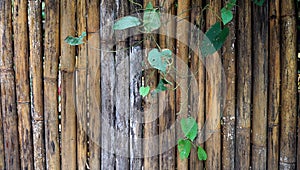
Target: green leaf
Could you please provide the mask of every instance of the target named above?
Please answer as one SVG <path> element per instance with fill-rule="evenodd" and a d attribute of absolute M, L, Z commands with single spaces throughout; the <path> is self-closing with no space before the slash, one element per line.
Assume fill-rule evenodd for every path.
<path fill-rule="evenodd" d="M 148 54 L 148 61 L 152 67 L 157 69 L 163 72 L 164 73 L 166 73 L 166 71 L 168 64 L 168 59 L 171 57 L 168 55 L 163 54 L 165 53 L 169 53 L 167 52 L 159 52 L 159 50 L 155 48 L 156 49 L 152 49 Z"/>
<path fill-rule="evenodd" d="M 144 11 L 143 20 L 143 25 L 146 32 L 149 33 L 157 29 L 161 26 L 160 16 L 156 9 L 154 9 L 152 4 L 153 3 L 149 2 L 146 7 L 146 10 Z"/>
<path fill-rule="evenodd" d="M 115 23 L 114 22 L 113 29 L 116 30 L 122 30 L 133 27 L 141 25 L 141 23 L 137 17 L 129 16 L 125 16 L 127 17 L 124 17 L 119 20 Z"/>
<path fill-rule="evenodd" d="M 171 82 L 170 82 L 165 79 L 160 79 L 160 80 L 154 92 L 154 93 L 158 93 L 164 91 L 168 90 L 167 89 L 167 87 L 165 87 L 165 84 L 171 84 Z"/>
<path fill-rule="evenodd" d="M 79 37 L 67 36 L 64 41 L 70 45 L 74 46 L 79 45 L 84 43 L 83 40 L 83 39 L 86 35 L 86 32 L 82 32 L 82 33 Z"/>
<path fill-rule="evenodd" d="M 225 25 L 230 22 L 233 18 L 233 14 L 231 10 L 226 8 L 227 7 L 225 7 L 221 9 L 221 16 L 223 24 Z"/>
<path fill-rule="evenodd" d="M 198 159 L 201 160 L 206 160 L 207 158 L 207 154 L 203 148 L 199 146 L 198 147 L 198 152 L 197 150 L 198 155 Z"/>
<path fill-rule="evenodd" d="M 265 0 L 253 0 L 253 1 L 256 5 L 261 6 L 264 4 Z"/>
<path fill-rule="evenodd" d="M 197 123 L 195 119 L 191 117 L 187 117 L 189 118 L 182 118 L 181 121 L 181 127 L 183 132 L 186 137 L 192 141 L 196 138 L 198 131 L 198 127 Z"/>
<path fill-rule="evenodd" d="M 140 87 L 139 91 L 140 95 L 144 97 L 148 95 L 150 91 L 150 87 L 148 86 L 144 87 Z"/>
<path fill-rule="evenodd" d="M 178 150 L 180 154 L 180 158 L 183 159 L 188 158 L 190 153 L 192 144 L 191 143 L 189 140 L 179 139 L 178 142 Z"/>
<path fill-rule="evenodd" d="M 229 35 L 229 31 L 228 27 L 225 27 L 222 31 L 221 27 L 221 23 L 220 22 L 216 22 L 215 24 L 211 26 L 209 30 L 206 32 L 203 40 L 200 47 L 202 54 L 205 58 L 208 55 L 212 54 L 220 49 L 226 40 L 227 36 Z"/>
<path fill-rule="evenodd" d="M 227 10 L 232 10 L 232 9 L 236 4 L 236 0 L 231 0 L 226 4 L 225 8 L 229 9 Z"/>

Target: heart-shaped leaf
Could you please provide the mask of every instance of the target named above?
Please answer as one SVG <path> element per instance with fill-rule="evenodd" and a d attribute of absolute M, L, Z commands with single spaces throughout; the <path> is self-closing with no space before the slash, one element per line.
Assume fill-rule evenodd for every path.
<path fill-rule="evenodd" d="M 141 25 L 141 23 L 137 17 L 129 16 L 125 16 L 127 17 L 124 17 L 119 20 L 115 23 L 114 22 L 113 29 L 116 30 L 122 30 L 133 27 Z"/>
<path fill-rule="evenodd" d="M 156 49 L 152 49 L 148 54 L 148 61 L 152 67 L 157 69 L 163 72 L 164 73 L 166 73 L 167 68 L 168 64 L 168 60 L 170 57 L 169 53 L 168 51 L 160 52 L 159 51 L 159 50 L 155 48 Z"/>
<path fill-rule="evenodd" d="M 208 56 L 208 55 L 212 54 L 220 49 L 226 40 L 227 36 L 229 35 L 229 31 L 228 27 L 225 27 L 222 31 L 221 27 L 221 23 L 219 22 L 217 22 L 213 25 L 212 25 L 210 29 L 206 32 L 203 40 L 201 44 L 201 52 L 204 57 Z"/>
<path fill-rule="evenodd" d="M 183 159 L 188 158 L 190 153 L 192 144 L 191 143 L 189 140 L 179 139 L 178 142 L 178 150 L 180 154 L 180 158 Z"/>
<path fill-rule="evenodd" d="M 158 93 L 164 91 L 168 90 L 166 89 L 168 88 L 164 86 L 167 84 L 171 84 L 172 83 L 165 79 L 160 79 L 160 80 L 154 92 L 154 93 Z"/>
<path fill-rule="evenodd" d="M 139 91 L 140 95 L 144 97 L 148 95 L 150 91 L 150 87 L 148 86 L 144 87 L 140 87 Z"/>
<path fill-rule="evenodd" d="M 187 117 L 189 118 L 182 118 L 181 121 L 181 128 L 185 136 L 192 141 L 196 138 L 198 131 L 198 127 L 197 123 L 195 119 L 191 117 Z"/>
<path fill-rule="evenodd" d="M 83 40 L 83 38 L 86 36 L 86 32 L 82 32 L 82 33 L 79 37 L 67 36 L 64 41 L 70 45 L 73 46 L 79 45 L 84 43 Z"/>
<path fill-rule="evenodd" d="M 198 152 L 197 150 L 198 155 L 198 159 L 201 160 L 206 160 L 207 159 L 207 155 L 205 151 L 202 147 L 198 146 Z"/>
<path fill-rule="evenodd" d="M 149 33 L 157 29 L 161 26 L 160 16 L 156 9 L 154 9 L 152 4 L 153 3 L 149 2 L 146 7 L 145 12 L 144 10 L 143 21 L 143 25 L 146 32 Z"/>
<path fill-rule="evenodd" d="M 221 16 L 223 24 L 225 25 L 230 22 L 233 18 L 233 14 L 231 10 L 232 9 L 228 9 L 225 7 L 221 9 Z"/>

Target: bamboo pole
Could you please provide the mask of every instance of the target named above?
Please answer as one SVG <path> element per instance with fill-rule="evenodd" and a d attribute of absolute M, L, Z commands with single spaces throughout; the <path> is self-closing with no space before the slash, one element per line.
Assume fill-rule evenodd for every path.
<path fill-rule="evenodd" d="M 205 168 L 210 169 L 221 169 L 221 132 L 220 134 L 221 128 L 220 120 L 221 106 L 221 102 L 218 96 L 221 96 L 221 89 L 225 87 L 221 87 L 222 75 L 221 69 L 219 65 L 219 54 L 216 53 L 206 57 L 205 61 L 206 71 L 206 112 L 206 116 L 207 128 L 205 133 L 206 137 L 208 137 L 205 143 L 205 149 L 208 156 L 205 162 Z M 206 29 L 208 29 L 217 22 L 217 17 L 216 15 L 220 16 L 221 1 L 215 0 L 210 0 L 206 2 L 210 4 L 210 10 L 208 10 L 206 18 Z"/>
<path fill-rule="evenodd" d="M 148 95 L 144 100 L 143 108 L 145 117 L 144 118 L 145 122 L 144 129 L 144 137 L 145 139 L 150 138 L 152 138 L 158 135 L 159 129 L 157 125 L 158 123 L 158 119 L 157 121 L 158 115 L 158 99 L 157 95 L 151 96 L 153 95 Z M 150 86 L 151 89 L 154 89 L 157 85 L 157 73 L 158 72 L 153 69 L 145 69 L 144 72 L 144 78 L 143 85 L 146 86 Z M 153 34 L 152 40 L 145 34 L 144 35 L 144 48 L 143 59 L 145 63 L 148 63 L 147 56 L 148 58 L 148 53 L 152 48 L 156 48 L 156 46 L 154 42 L 153 41 L 157 41 L 157 36 Z M 158 156 L 154 155 L 151 157 L 145 157 L 144 164 L 144 166 L 146 170 L 153 169 L 158 169 L 159 167 L 158 160 Z M 151 141 L 145 140 L 144 147 L 144 153 L 150 153 L 154 150 L 159 146 L 159 141 L 154 139 L 151 143 Z M 143 6 L 144 10 L 150 1 L 154 7 L 157 5 L 155 0 L 145 0 Z"/>
<path fill-rule="evenodd" d="M 296 142 L 297 106 L 297 73 L 296 38 L 296 27 L 295 8 L 294 1 L 290 0 L 285 1 L 284 5 L 281 5 L 281 12 L 280 16 L 281 24 L 281 73 L 281 115 L 280 142 L 280 154 L 279 163 L 280 169 L 296 169 Z"/>
<path fill-rule="evenodd" d="M 237 26 L 238 31 L 237 36 L 238 41 L 237 46 L 237 90 L 237 101 L 236 105 L 237 109 L 236 116 L 236 143 L 235 154 L 236 158 L 235 163 L 235 169 L 250 169 L 250 134 L 251 122 L 250 118 L 251 112 L 251 101 L 252 71 L 252 62 L 251 57 L 252 53 L 251 46 L 251 0 L 247 0 L 245 1 L 238 1 L 237 4 L 238 8 L 237 13 L 238 17 Z"/>
<path fill-rule="evenodd" d="M 119 170 L 126 169 L 130 169 L 130 145 L 129 134 L 130 126 L 129 122 L 130 112 L 130 102 L 129 104 L 130 98 L 129 94 L 130 92 L 128 86 L 130 84 L 129 75 L 130 70 L 129 69 L 128 43 L 126 41 L 128 34 L 128 29 L 123 31 L 116 31 L 115 34 L 116 51 L 115 58 L 115 71 L 116 75 L 115 80 L 115 94 L 116 98 L 115 103 L 116 110 L 115 115 L 115 131 L 121 135 L 121 136 L 116 135 L 116 141 L 120 141 L 115 147 L 117 151 L 116 158 L 116 169 Z M 129 6 L 127 1 L 117 1 L 118 5 L 116 8 L 116 15 L 120 18 L 128 15 L 128 10 Z M 141 165 L 135 164 L 136 169 L 141 169 Z M 135 163 L 141 163 L 140 161 Z"/>
<path fill-rule="evenodd" d="M 175 82 L 174 80 L 175 74 L 170 71 L 166 78 L 174 84 L 172 85 L 168 85 L 169 89 L 167 91 L 159 93 L 159 113 L 158 111 L 159 119 L 159 136 L 160 134 L 159 143 L 159 169 L 174 169 L 176 165 L 176 151 L 175 147 L 173 148 L 174 144 L 176 144 L 175 131 L 174 129 L 171 129 L 175 122 L 176 115 L 175 110 L 175 91 L 173 90 Z M 162 24 L 160 30 L 161 34 L 159 36 L 159 44 L 162 49 L 166 48 L 171 50 L 173 54 L 176 52 L 175 41 L 174 36 L 175 38 L 176 25 L 174 16 L 176 11 L 175 12 L 174 0 L 161 0 L 159 5 L 163 5 L 162 11 L 165 12 L 164 15 L 172 15 L 170 16 L 165 16 L 161 18 Z M 169 149 L 166 151 L 165 151 L 167 147 Z"/>
<path fill-rule="evenodd" d="M 180 119 L 188 116 L 188 93 L 189 89 L 188 78 L 188 70 L 186 70 L 184 65 L 180 70 L 181 65 L 178 63 L 182 62 L 181 63 L 186 65 L 187 68 L 188 64 L 188 53 L 189 29 L 189 23 L 188 25 L 189 20 L 190 4 L 190 0 L 185 0 L 187 1 L 178 1 L 177 12 L 178 20 L 177 18 L 176 33 L 176 58 L 177 56 L 176 63 L 176 69 L 181 71 L 179 73 L 177 72 L 176 76 L 176 80 L 177 86 L 179 83 L 179 88 L 176 89 L 176 102 L 175 111 L 178 115 L 176 119 L 180 120 Z M 179 153 L 177 149 L 177 168 L 180 169 L 187 169 L 188 167 L 188 160 L 186 159 L 184 160 L 180 159 Z M 180 126 L 175 129 L 181 130 Z M 182 61 L 177 61 L 177 59 L 179 59 Z M 180 132 L 176 132 L 177 135 Z M 182 76 L 186 75 L 186 77 Z M 176 138 L 180 138 L 178 137 L 176 136 Z M 185 96 L 187 97 L 182 97 Z"/>
<path fill-rule="evenodd" d="M 115 0 L 109 0 L 107 1 L 102 1 L 100 5 L 101 6 L 100 15 L 100 30 L 101 50 L 101 68 L 101 97 L 102 117 L 101 130 L 102 128 L 101 137 L 101 147 L 103 148 L 101 151 L 101 169 L 114 169 L 116 164 L 115 160 L 114 149 L 113 143 L 115 143 L 114 138 L 114 132 L 109 129 L 115 130 L 115 95 L 115 90 L 114 92 L 115 84 L 115 70 L 114 53 L 108 52 L 113 50 L 114 42 L 114 33 L 111 27 L 114 21 L 115 17 Z"/>
<path fill-rule="evenodd" d="M 2 116 L 3 116 L 2 112 L 2 108 L 0 104 L 1 111 L 0 114 L 1 112 L 0 117 L 0 170 L 5 170 L 5 157 L 4 142 L 4 134 L 3 125 L 3 121 Z"/>
<path fill-rule="evenodd" d="M 235 126 L 236 118 L 235 114 L 236 106 L 236 75 L 237 77 L 236 68 L 236 43 L 237 45 L 236 36 L 236 8 L 238 7 L 233 7 L 233 18 L 231 22 L 226 25 L 230 30 L 227 40 L 224 45 L 223 50 L 223 63 L 225 74 L 225 80 L 227 84 L 227 90 L 225 104 L 223 112 L 222 110 L 223 115 L 222 119 L 223 123 L 222 130 L 222 169 L 235 169 L 234 163 L 235 157 Z M 226 5 L 227 1 L 223 1 L 223 4 Z"/>
<path fill-rule="evenodd" d="M 273 0 L 269 2 L 269 14 L 270 18 L 269 23 L 269 46 L 272 48 L 269 48 L 269 72 L 268 105 L 268 151 L 267 155 L 268 155 L 267 161 L 268 161 L 267 167 L 270 169 L 278 169 L 279 155 L 279 128 L 280 94 L 280 25 L 279 21 L 280 15 L 280 0 Z"/>
<path fill-rule="evenodd" d="M 11 13 L 12 9 L 12 5 L 10 0 L 0 1 L 0 21 L 1 25 L 0 40 L 0 46 L 1 44 L 0 53 L 0 71 L 1 102 L 2 124 L 3 122 L 3 134 L 4 150 L 5 159 L 3 161 L 4 155 L 1 160 L 3 166 L 5 161 L 5 166 L 0 168 L 4 169 L 20 169 L 20 160 L 19 153 L 18 134 L 17 118 L 16 99 L 16 95 L 14 77 L 15 76 L 13 68 L 13 55 L 12 24 L 12 15 Z"/>
<path fill-rule="evenodd" d="M 44 124 L 44 112 L 43 107 L 44 109 L 43 96 L 43 67 L 42 34 L 42 5 L 41 1 L 30 1 L 29 4 L 28 16 L 29 28 L 29 35 L 30 63 L 30 76 L 32 81 L 32 85 L 31 89 L 32 93 L 31 102 L 31 108 L 32 108 L 31 112 L 33 140 L 33 153 L 34 169 L 45 169 L 45 155 Z"/>
<path fill-rule="evenodd" d="M 202 16 L 202 0 L 192 0 L 191 3 L 192 8 L 191 11 L 191 19 L 189 23 L 194 24 L 191 30 L 189 43 L 192 50 L 189 55 L 191 59 L 190 60 L 190 72 L 191 70 L 190 85 L 191 85 L 189 94 L 190 112 L 197 114 L 196 120 L 198 124 L 198 135 L 195 141 L 196 145 L 201 145 L 199 146 L 204 147 L 203 140 L 203 136 L 201 136 L 201 132 L 203 128 L 204 123 L 205 97 L 205 73 L 204 68 L 205 70 L 203 59 L 199 57 L 201 57 L 201 52 L 199 48 L 203 33 L 202 31 L 203 27 L 203 22 L 204 16 Z M 189 167 L 191 169 L 204 169 L 204 162 L 198 160 L 197 151 L 196 149 L 192 149 L 190 154 Z M 197 83 L 197 87 L 192 83 L 193 79 L 193 75 Z"/>
<path fill-rule="evenodd" d="M 101 133 L 101 100 L 100 96 L 101 92 L 100 85 L 100 74 L 101 76 L 100 65 L 101 61 L 100 54 L 100 36 L 99 32 L 100 26 L 100 4 L 99 0 L 91 1 L 87 2 L 87 21 L 88 43 L 88 56 L 87 60 L 88 64 L 88 79 L 89 87 L 88 91 L 89 117 L 89 128 L 88 132 L 89 142 L 89 167 L 92 169 L 100 169 L 101 153 L 100 143 Z"/>
<path fill-rule="evenodd" d="M 44 111 L 45 131 L 46 165 L 47 169 L 60 169 L 60 154 L 58 122 L 58 62 L 60 54 L 59 47 L 60 43 L 59 32 L 59 18 L 60 14 L 59 7 L 59 1 L 51 0 L 45 0 L 45 12 L 46 16 L 45 23 L 45 29 L 44 52 L 45 56 L 44 61 Z"/>
<path fill-rule="evenodd" d="M 143 48 L 141 43 L 142 39 L 142 35 L 134 35 L 136 30 L 132 30 L 129 34 L 133 35 L 129 40 L 129 68 L 130 74 L 129 72 L 130 93 L 129 91 L 130 99 L 130 120 L 129 118 L 130 128 L 130 170 L 138 169 L 142 169 L 144 165 L 142 155 L 143 157 L 143 139 L 143 124 L 144 116 L 142 112 L 142 98 L 139 92 L 140 86 L 141 88 L 142 74 Z M 135 14 L 141 8 L 137 4 L 129 3 L 130 14 Z M 144 4 L 140 1 L 134 1 L 139 4 Z M 157 164 L 152 164 L 153 167 L 157 167 Z"/>
<path fill-rule="evenodd" d="M 257 169 L 266 169 L 267 161 L 267 107 L 268 85 L 268 50 L 267 50 L 269 46 L 268 41 L 269 41 L 268 36 L 269 27 L 268 26 L 268 2 L 265 2 L 263 6 L 261 7 L 257 5 L 253 4 L 253 17 L 252 15 L 253 25 L 252 33 L 253 39 L 253 87 L 253 107 L 252 130 L 252 139 L 251 137 L 252 145 L 251 147 L 252 151 L 251 160 L 252 168 Z"/>
<path fill-rule="evenodd" d="M 63 0 L 60 4 L 61 15 L 60 16 L 61 25 L 60 30 L 61 52 L 61 56 L 60 60 L 61 64 L 61 161 L 61 165 L 62 169 L 76 169 L 76 117 L 74 101 L 75 95 L 72 89 L 76 87 L 74 86 L 75 57 L 75 48 L 71 46 L 64 42 L 65 38 L 70 35 L 75 36 L 76 22 L 75 14 L 76 12 L 76 5 L 75 1 L 71 0 Z"/>
<path fill-rule="evenodd" d="M 28 38 L 27 19 L 27 1 L 20 0 L 22 1 L 14 1 L 13 21 L 14 45 L 14 61 L 16 77 L 15 76 L 16 88 L 17 105 L 18 121 L 19 141 L 20 147 L 20 151 L 21 169 L 34 169 L 33 160 L 33 153 L 32 132 L 31 128 L 30 105 L 30 88 L 29 69 L 28 65 L 29 59 Z"/>
<path fill-rule="evenodd" d="M 75 100 L 77 119 L 77 138 L 76 142 L 77 148 L 77 169 L 81 170 L 86 169 L 88 164 L 87 159 L 87 117 L 88 106 L 87 99 L 88 98 L 87 93 L 87 56 L 87 49 L 85 44 L 77 46 L 77 50 L 78 50 L 76 70 L 76 102 Z M 87 25 L 87 20 L 86 1 L 77 1 L 77 26 L 78 34 L 81 34 L 82 32 L 86 32 Z"/>

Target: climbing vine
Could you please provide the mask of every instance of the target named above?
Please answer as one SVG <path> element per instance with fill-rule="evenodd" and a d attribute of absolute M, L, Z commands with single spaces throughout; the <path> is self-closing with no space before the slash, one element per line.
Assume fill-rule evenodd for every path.
<path fill-rule="evenodd" d="M 201 43 L 199 48 L 200 48 L 202 56 L 206 57 L 220 50 L 229 34 L 229 29 L 226 25 L 233 19 L 233 14 L 232 10 L 236 5 L 236 0 L 229 0 L 225 6 L 220 10 L 221 16 L 221 20 L 212 25 L 206 32 L 204 38 Z M 158 8 L 154 8 L 151 2 L 149 2 L 144 10 L 143 17 L 142 19 L 133 16 L 129 16 L 123 17 L 114 23 L 113 28 L 115 30 L 123 30 L 135 27 L 139 27 L 141 32 L 149 34 L 161 27 L 160 12 Z M 186 118 L 182 118 L 180 121 L 181 129 L 184 135 L 184 139 L 179 139 L 177 142 L 178 146 L 178 150 L 180 154 L 180 158 L 183 159 L 188 158 L 192 147 L 196 147 L 199 160 L 207 160 L 207 155 L 204 149 L 200 146 L 195 146 L 194 141 L 198 134 L 198 125 L 195 119 L 191 116 Z M 156 42 L 157 47 L 150 50 L 147 56 L 147 60 L 151 67 L 157 70 L 161 76 L 161 77 L 165 77 L 168 72 L 168 68 L 171 66 L 172 62 L 173 52 L 169 49 L 161 49 Z M 150 86 L 144 86 L 140 87 L 139 92 L 142 97 L 145 97 L 151 93 L 153 94 L 168 90 L 168 88 L 164 85 L 173 84 L 165 78 L 161 78 L 155 89 L 151 92 Z M 65 42 L 73 46 L 83 44 L 84 42 L 83 40 L 86 35 L 86 32 L 83 32 L 79 37 L 75 37 L 71 36 L 66 37 Z M 265 0 L 252 0 L 257 5 L 262 6 Z M 206 6 L 207 7 L 203 9 L 208 9 L 210 7 Z M 136 4 L 136 3 L 130 0 L 130 2 Z M 141 7 L 143 5 L 137 4 Z"/>

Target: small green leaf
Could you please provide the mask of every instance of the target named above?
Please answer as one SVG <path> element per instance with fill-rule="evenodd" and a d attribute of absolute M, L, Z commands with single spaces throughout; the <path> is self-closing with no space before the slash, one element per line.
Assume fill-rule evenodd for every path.
<path fill-rule="evenodd" d="M 229 10 L 233 10 L 232 9 L 236 4 L 236 0 L 231 0 L 226 4 L 225 8 Z"/>
<path fill-rule="evenodd" d="M 143 20 L 143 25 L 146 32 L 149 33 L 157 29 L 161 26 L 160 16 L 156 9 L 154 9 L 152 4 L 153 3 L 149 2 L 146 7 L 146 10 L 144 11 Z"/>
<path fill-rule="evenodd" d="M 225 25 L 230 22 L 233 18 L 233 14 L 231 10 L 226 8 L 227 7 L 225 7 L 221 9 L 221 16 L 223 24 Z"/>
<path fill-rule="evenodd" d="M 148 86 L 144 87 L 140 87 L 139 91 L 140 95 L 144 97 L 148 95 L 150 91 L 150 87 Z"/>
<path fill-rule="evenodd" d="M 148 54 L 148 61 L 152 67 L 157 69 L 163 72 L 164 73 L 166 72 L 168 64 L 168 63 L 167 59 L 168 61 L 169 56 L 166 57 L 162 52 L 159 52 L 159 50 L 155 48 L 156 49 L 152 49 Z"/>
<path fill-rule="evenodd" d="M 158 93 L 164 91 L 168 90 L 167 89 L 167 87 L 165 87 L 165 84 L 172 84 L 170 82 L 165 79 L 160 79 L 160 80 L 154 92 L 154 93 Z"/>
<path fill-rule="evenodd" d="M 198 147 L 198 152 L 197 150 L 198 155 L 198 159 L 201 160 L 206 160 L 207 158 L 207 154 L 203 148 L 199 146 Z"/>
<path fill-rule="evenodd" d="M 86 35 L 86 32 L 82 32 L 82 33 L 79 37 L 67 36 L 64 41 L 70 45 L 74 46 L 79 45 L 84 43 L 83 40 L 83 39 Z"/>
<path fill-rule="evenodd" d="M 206 32 L 200 48 L 203 56 L 205 57 L 208 55 L 212 54 L 220 49 L 226 40 L 227 36 L 229 35 L 229 31 L 228 27 L 225 27 L 222 31 L 221 27 L 221 23 L 220 22 L 216 22 L 215 24 L 211 26 L 209 30 Z"/>
<path fill-rule="evenodd" d="M 261 6 L 264 4 L 265 0 L 253 0 L 253 1 L 256 5 Z"/>
<path fill-rule="evenodd" d="M 182 118 L 181 121 L 181 128 L 185 136 L 192 141 L 196 138 L 198 131 L 198 127 L 197 123 L 195 119 L 191 117 L 187 117 L 189 118 Z"/>
<path fill-rule="evenodd" d="M 178 150 L 180 154 L 180 158 L 183 159 L 188 158 L 190 153 L 192 144 L 191 143 L 189 140 L 179 139 L 178 142 Z"/>
<path fill-rule="evenodd" d="M 114 22 L 113 29 L 116 30 L 122 30 L 133 27 L 141 25 L 141 23 L 137 17 L 129 16 L 125 16 L 127 17 L 124 17 L 119 20 L 115 23 Z"/>

